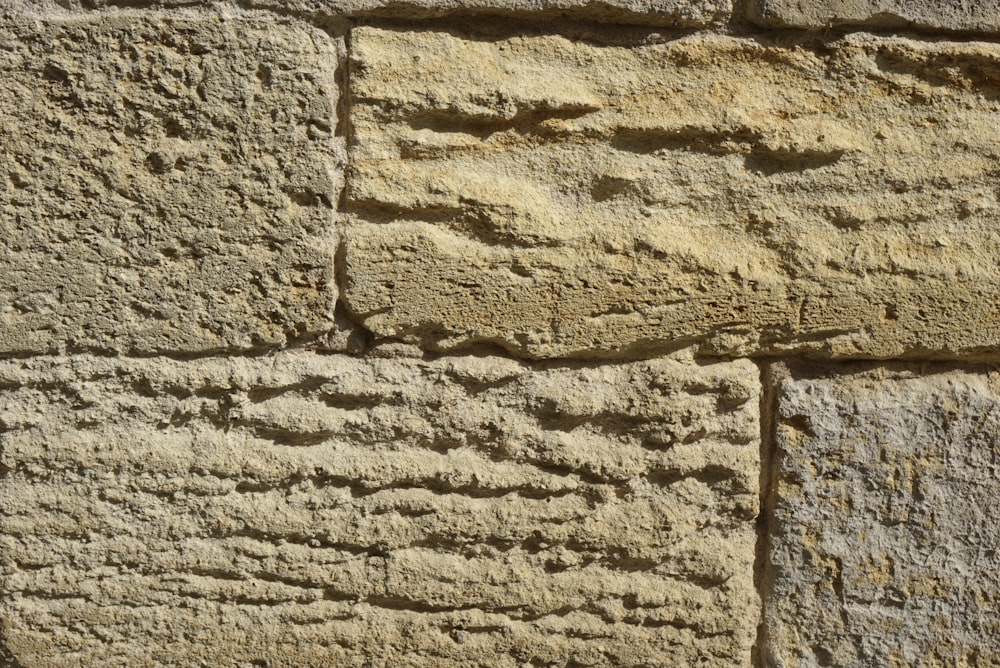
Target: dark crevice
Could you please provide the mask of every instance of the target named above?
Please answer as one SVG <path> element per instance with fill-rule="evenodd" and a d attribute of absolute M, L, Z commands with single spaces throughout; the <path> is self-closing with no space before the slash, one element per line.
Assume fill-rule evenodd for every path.
<path fill-rule="evenodd" d="M 646 478 L 651 484 L 661 487 L 668 487 L 684 480 L 692 479 L 702 483 L 709 487 L 713 487 L 730 482 L 739 475 L 736 471 L 722 465 L 707 465 L 696 470 L 684 471 L 675 469 L 654 471 L 647 474 Z"/>
<path fill-rule="evenodd" d="M 263 387 L 258 387 L 250 389 L 247 393 L 248 399 L 254 403 L 261 403 L 281 396 L 289 393 L 303 395 L 322 391 L 322 389 L 334 379 L 319 377 L 310 377 L 290 385 Z"/>
<path fill-rule="evenodd" d="M 385 492 L 400 491 L 421 491 L 440 496 L 455 494 L 471 498 L 500 498 L 511 495 L 530 500 L 546 500 L 575 495 L 589 498 L 589 489 L 549 489 L 524 485 L 488 487 L 476 483 L 464 484 L 453 484 L 435 477 L 388 481 L 384 483 L 367 482 L 359 478 L 332 474 L 318 469 L 313 475 L 298 474 L 275 480 L 240 480 L 234 487 L 235 493 L 248 494 L 258 494 L 274 492 L 288 492 L 304 484 L 320 489 L 335 487 L 349 490 L 353 499 L 361 499 Z M 404 515 L 417 516 L 426 513 L 404 507 L 387 509 L 386 512 L 397 511 Z"/>
<path fill-rule="evenodd" d="M 772 341 L 764 337 L 762 348 L 737 355 L 706 350 L 704 343 L 724 328 L 719 327 L 707 331 L 704 335 L 681 337 L 669 340 L 643 340 L 618 349 L 599 349 L 574 351 L 554 357 L 542 358 L 506 341 L 496 340 L 473 340 L 445 349 L 438 347 L 433 340 L 420 342 L 426 361 L 473 356 L 497 356 L 522 362 L 534 369 L 557 368 L 591 368 L 611 363 L 627 363 L 659 358 L 689 348 L 695 347 L 695 363 L 702 365 L 722 363 L 738 359 L 756 360 L 762 363 L 779 358 L 790 363 L 862 365 L 884 366 L 894 364 L 930 364 L 941 368 L 943 373 L 950 369 L 1000 363 L 1000 349 L 990 346 L 972 348 L 959 352 L 916 347 L 894 357 L 879 357 L 863 355 L 832 357 L 820 350 L 801 349 L 785 354 L 776 354 Z M 100 358 L 120 359 L 124 356 L 137 359 L 163 359 L 177 361 L 272 358 L 277 352 L 315 349 L 315 339 L 303 339 L 287 346 L 272 346 L 256 348 L 211 349 L 195 352 L 124 352 L 80 347 L 58 351 L 0 353 L 1 360 L 58 359 L 73 355 L 89 355 Z M 379 337 L 363 326 L 364 319 L 374 313 L 360 314 L 352 310 L 345 300 L 343 307 L 351 322 L 371 336 L 371 345 L 401 339 L 393 337 Z M 854 330 L 832 329 L 809 336 L 797 337 L 787 342 L 804 344 L 854 332 Z"/>
<path fill-rule="evenodd" d="M 664 150 L 683 150 L 718 155 L 724 155 L 747 152 L 741 145 L 757 145 L 763 138 L 760 134 L 747 129 L 724 131 L 695 127 L 681 127 L 673 129 L 658 129 L 620 128 L 610 139 L 611 146 L 620 151 L 639 154 L 649 154 Z"/>
<path fill-rule="evenodd" d="M 353 199 L 348 194 L 346 208 L 352 213 L 363 215 L 365 222 L 385 224 L 395 222 L 416 222 L 439 223 L 450 222 L 466 213 L 467 209 L 463 207 L 441 206 L 405 207 L 377 200 L 359 199 Z"/>
<path fill-rule="evenodd" d="M 703 30 L 705 26 L 684 25 L 677 17 L 635 12 L 606 5 L 610 10 L 604 17 L 594 11 L 598 4 L 591 1 L 585 7 L 535 10 L 503 10 L 489 7 L 437 10 L 422 8 L 412 12 L 409 16 L 401 15 L 397 8 L 406 7 L 402 3 L 353 14 L 352 18 L 357 25 L 368 25 L 388 30 L 405 31 L 437 31 L 480 41 L 499 41 L 517 37 L 532 36 L 561 35 L 579 42 L 599 46 L 635 46 L 657 42 L 673 41 Z"/>
<path fill-rule="evenodd" d="M 816 433 L 809 417 L 805 415 L 793 415 L 786 417 L 782 417 L 779 423 L 811 438 L 816 438 Z"/>
<path fill-rule="evenodd" d="M 631 415 L 610 410 L 598 411 L 588 415 L 570 414 L 554 400 L 546 399 L 535 407 L 529 406 L 525 409 L 535 420 L 539 427 L 548 432 L 571 433 L 582 427 L 589 427 L 601 432 L 641 433 L 657 422 L 654 418 L 642 414 Z"/>
<path fill-rule="evenodd" d="M 585 105 L 564 105 L 552 108 L 542 105 L 520 110 L 511 117 L 487 116 L 475 116 L 455 110 L 426 110 L 411 115 L 405 120 L 413 130 L 428 130 L 438 133 L 461 133 L 473 135 L 482 140 L 498 132 L 513 130 L 523 133 L 544 133 L 557 130 L 547 130 L 543 124 L 547 121 L 576 119 L 598 110 L 597 107 Z"/>
<path fill-rule="evenodd" d="M 359 490 L 352 489 L 352 493 L 357 499 L 387 491 L 402 490 L 423 491 L 442 496 L 454 494 L 476 499 L 493 498 L 500 498 L 513 495 L 522 498 L 536 500 L 545 500 L 584 494 L 584 490 L 572 489 L 560 489 L 552 490 L 522 485 L 506 487 L 485 487 L 478 484 L 452 484 L 434 477 L 407 481 L 396 481 L 383 485 L 364 487 Z"/>
<path fill-rule="evenodd" d="M 343 297 L 348 291 L 349 280 L 347 274 L 347 242 L 342 238 L 338 243 L 333 257 L 335 283 L 336 283 L 338 298 L 335 311 L 339 311 L 342 316 L 349 322 L 354 324 L 359 327 L 362 327 L 362 320 L 357 317 Z"/>
<path fill-rule="evenodd" d="M 595 552 L 601 552 L 604 556 L 598 559 L 597 563 L 608 570 L 632 573 L 645 572 L 652 571 L 662 564 L 661 560 L 632 556 L 627 554 L 623 554 L 621 550 L 610 550 L 603 549 L 599 546 L 596 546 L 590 551 Z"/>
<path fill-rule="evenodd" d="M 963 53 L 960 57 L 950 54 L 927 53 L 890 44 L 880 47 L 875 60 L 879 69 L 887 75 L 910 77 L 925 83 L 933 89 L 942 88 L 966 88 L 978 91 L 985 98 L 991 100 L 1000 99 L 1000 57 L 976 53 Z"/>
<path fill-rule="evenodd" d="M 331 431 L 318 431 L 314 432 L 270 426 L 254 426 L 252 430 L 255 437 L 271 441 L 277 445 L 297 447 L 303 447 L 319 445 L 336 437 L 338 433 Z M 241 426 L 238 420 L 233 426 Z"/>
<path fill-rule="evenodd" d="M 335 541 L 324 535 L 310 535 L 298 533 L 283 533 L 252 529 L 245 529 L 234 531 L 226 531 L 221 529 L 204 532 L 201 537 L 221 541 L 237 538 L 248 539 L 272 545 L 281 545 L 286 543 L 307 546 L 311 548 L 333 550 L 346 553 L 352 557 L 373 557 L 384 556 L 384 551 L 375 545 L 365 545 Z"/>
<path fill-rule="evenodd" d="M 835 164 L 845 155 L 845 151 L 836 150 L 827 152 L 822 151 L 806 152 L 763 150 L 754 150 L 745 156 L 744 161 L 746 169 L 764 176 L 771 176 L 783 173 L 794 173 L 818 169 Z"/>
<path fill-rule="evenodd" d="M 472 610 L 484 610 L 488 612 L 502 612 L 506 609 L 484 609 L 483 606 L 472 604 L 458 606 L 454 605 L 445 605 L 416 601 L 399 596 L 369 596 L 362 600 L 370 605 L 388 610 L 427 613 L 458 612 Z"/>
<path fill-rule="evenodd" d="M 760 511 L 756 525 L 756 542 L 754 568 L 754 583 L 761 600 L 760 618 L 757 631 L 757 637 L 752 650 L 751 663 L 756 668 L 764 668 L 768 665 L 769 639 L 766 615 L 773 574 L 770 559 L 770 538 L 774 529 L 774 512 L 778 491 L 778 475 L 780 460 L 777 439 L 777 428 L 779 405 L 778 384 L 785 371 L 784 367 L 780 367 L 775 363 L 765 362 L 760 364 L 761 376 L 760 419 L 761 440 L 760 449 Z"/>
<path fill-rule="evenodd" d="M 352 333 L 347 336 L 348 352 L 358 355 L 362 355 L 371 349 L 377 338 L 373 331 L 364 326 L 364 317 L 351 308 L 345 296 L 348 292 L 349 282 L 347 270 L 347 242 L 342 238 L 337 245 L 333 260 L 334 274 L 338 297 L 334 309 L 334 323 L 339 322 L 342 329 L 353 329 Z M 347 187 L 345 187 L 343 196 L 345 203 Z"/>
<path fill-rule="evenodd" d="M 335 71 L 335 80 L 338 86 L 339 92 L 338 102 L 335 110 L 336 116 L 336 129 L 334 135 L 348 141 L 352 135 L 351 128 L 351 110 L 353 103 L 351 88 L 351 73 L 350 69 L 351 57 L 351 31 L 345 31 L 343 35 L 343 50 L 339 53 L 340 61 Z"/>
<path fill-rule="evenodd" d="M 277 386 L 265 386 L 252 388 L 247 391 L 247 399 L 253 403 L 263 403 L 290 394 L 302 398 L 314 398 L 327 407 L 350 411 L 389 405 L 395 406 L 400 405 L 400 399 L 378 391 L 377 387 L 372 387 L 370 392 L 346 393 L 337 391 L 337 377 L 331 376 L 313 376 L 292 384 Z"/>

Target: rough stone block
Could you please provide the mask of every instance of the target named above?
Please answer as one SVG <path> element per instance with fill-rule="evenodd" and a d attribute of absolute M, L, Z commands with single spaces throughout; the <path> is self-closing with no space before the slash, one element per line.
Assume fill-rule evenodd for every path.
<path fill-rule="evenodd" d="M 419 18 L 445 15 L 457 12 L 472 11 L 510 15 L 542 15 L 552 17 L 564 16 L 580 20 L 617 23 L 639 23 L 664 26 L 693 27 L 722 23 L 733 16 L 732 0 L 604 0 L 598 3 L 587 0 L 294 0 L 259 0 L 260 5 L 286 9 L 290 3 L 297 11 L 311 13 L 387 16 L 406 18 Z"/>
<path fill-rule="evenodd" d="M 312 28 L 280 20 L 143 18 L 133 15 L 82 20 L 13 20 L 0 27 L 0 267 L 0 353 L 46 352 L 58 349 L 144 352 L 197 352 L 273 345 L 331 330 L 336 293 L 332 280 L 332 206 L 341 188 L 342 157 L 335 141 L 337 48 L 328 36 Z"/>
<path fill-rule="evenodd" d="M 747 666 L 761 608 L 752 580 L 759 477 L 759 371 L 747 361 L 702 366 L 676 357 L 610 366 L 532 366 L 501 358 L 359 358 L 301 353 L 249 359 L 174 361 L 161 359 L 41 358 L 0 362 L 0 423 L 4 429 L 0 465 L 0 613 L 4 651 L 22 666 L 181 665 L 356 666 Z"/>
<path fill-rule="evenodd" d="M 476 40 L 439 32 L 396 32 L 363 27 L 352 37 L 352 162 L 347 204 L 359 222 L 348 233 L 345 250 L 347 307 L 373 332 L 442 350 L 487 341 L 530 356 L 629 355 L 694 343 L 707 353 L 750 353 L 804 350 L 834 356 L 971 356 L 1000 346 L 1000 273 L 1000 205 L 996 186 L 1000 162 L 1000 46 L 849 36 L 832 51 L 763 45 L 756 41 L 704 34 L 638 47 L 597 46 L 553 36 Z"/>
<path fill-rule="evenodd" d="M 752 0 L 750 6 L 750 18 L 766 25 L 817 29 L 843 25 L 853 25 L 882 28 L 896 28 L 913 27 L 922 29 L 985 32 L 1000 32 L 1000 7 L 996 2 L 976 0 L 957 2 L 953 0 Z"/>
<path fill-rule="evenodd" d="M 682 27 L 694 27 L 722 24 L 733 17 L 732 0 L 567 0 L 254 0 L 250 4 L 256 9 L 271 9 L 282 13 L 324 19 L 339 17 L 377 17 L 403 19 L 419 19 L 469 14 L 474 11 L 488 20 L 489 15 L 539 20 L 567 18 L 584 22 Z M 191 0 L 3 0 L 7 5 L 0 5 L 0 12 L 7 8 L 29 13 L 65 12 L 66 8 L 75 10 L 115 7 L 137 8 L 190 7 Z"/>
<path fill-rule="evenodd" d="M 771 568 L 765 596 L 765 614 L 769 631 L 767 650 L 772 666 L 884 666 L 898 668 L 913 666 L 1000 666 L 1000 413 L 1000 375 L 924 367 L 925 377 L 903 371 L 878 370 L 835 378 L 792 378 L 781 384 L 777 436 L 779 449 L 770 554 Z"/>

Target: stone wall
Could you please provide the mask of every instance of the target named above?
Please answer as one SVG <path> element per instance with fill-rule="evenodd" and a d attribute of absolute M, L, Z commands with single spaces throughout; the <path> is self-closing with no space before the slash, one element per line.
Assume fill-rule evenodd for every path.
<path fill-rule="evenodd" d="M 1000 14 L 994 3 L 945 0 L 205 0 L 0 0 L 0 666 L 617 667 L 1000 667 Z"/>

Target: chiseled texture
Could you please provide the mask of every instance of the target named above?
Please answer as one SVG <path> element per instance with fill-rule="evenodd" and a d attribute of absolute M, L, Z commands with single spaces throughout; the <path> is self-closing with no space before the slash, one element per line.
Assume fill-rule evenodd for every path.
<path fill-rule="evenodd" d="M 590 21 L 614 23 L 640 23 L 663 26 L 694 27 L 721 23 L 731 18 L 733 11 L 732 0 L 603 0 L 596 2 L 589 0 L 253 0 L 256 6 L 319 14 L 373 15 L 421 18 L 471 10 L 492 14 L 499 13 L 511 15 L 540 14 L 553 17 L 563 16 Z"/>
<path fill-rule="evenodd" d="M 922 368 L 909 371 L 878 371 L 833 378 L 785 380 L 779 394 L 777 493 L 771 537 L 771 573 L 765 597 L 771 665 L 781 668 L 797 666 L 1000 667 L 1000 417 L 1000 374 Z"/>
<path fill-rule="evenodd" d="M 602 47 L 550 35 L 476 41 L 441 32 L 401 32 L 364 28 L 353 32 L 351 74 L 353 140 L 347 203 L 358 222 L 346 234 L 346 304 L 372 331 L 443 350 L 485 340 L 529 356 L 622 355 L 695 342 L 706 353 L 751 353 L 805 350 L 837 357 L 974 355 L 1000 344 L 1000 277 L 995 268 L 1000 246 L 997 181 L 1000 170 L 1000 46 L 982 43 L 920 42 L 855 34 L 822 51 L 705 34 L 637 47 Z"/>
<path fill-rule="evenodd" d="M 24 666 L 175 665 L 358 666 L 747 666 L 761 607 L 752 583 L 759 452 L 757 367 L 745 361 L 705 366 L 675 357 L 610 366 L 535 366 L 495 357 L 419 358 L 324 356 L 301 352 L 246 359 L 167 360 L 78 357 L 0 362 L 0 423 L 3 429 L 0 489 L 0 606 L 5 650 Z"/>
<path fill-rule="evenodd" d="M 279 19 L 184 19 L 126 16 L 86 19 L 6 21 L 0 28 L 0 262 L 0 353 L 90 349 L 133 352 L 203 352 L 281 344 L 331 330 L 334 303 L 332 205 L 340 195 L 343 157 L 335 144 L 337 51 L 335 43 L 321 31 Z"/>
<path fill-rule="evenodd" d="M 480 13 L 484 21 L 496 23 L 498 18 L 528 18 L 532 20 L 566 18 L 596 23 L 619 24 L 638 24 L 687 28 L 722 24 L 733 17 L 733 0 L 402 0 L 241 0 L 238 4 L 246 8 L 273 10 L 284 15 L 295 15 L 304 19 L 326 19 L 336 16 L 359 17 L 388 17 L 400 19 L 415 19 L 452 16 L 456 14 Z M 0 14 L 6 9 L 30 14 L 84 9 L 189 7 L 193 5 L 216 6 L 223 4 L 212 0 L 82 0 L 5 0 L 0 5 Z"/>
<path fill-rule="evenodd" d="M 1000 5 L 991 0 L 750 0 L 750 18 L 766 25 L 812 28 L 824 28 L 841 25 L 858 25 L 883 28 L 916 27 L 921 29 L 970 31 L 1000 33 Z"/>

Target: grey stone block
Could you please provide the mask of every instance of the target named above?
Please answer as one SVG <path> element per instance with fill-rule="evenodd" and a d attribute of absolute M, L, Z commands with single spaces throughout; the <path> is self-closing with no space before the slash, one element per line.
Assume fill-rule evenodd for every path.
<path fill-rule="evenodd" d="M 750 4 L 750 17 L 766 25 L 819 29 L 834 26 L 849 25 L 879 28 L 911 28 L 939 30 L 970 31 L 992 33 L 1000 32 L 1000 5 L 991 0 L 752 0 Z"/>
<path fill-rule="evenodd" d="M 784 668 L 795 666 L 1000 666 L 1000 376 L 995 372 L 976 373 L 926 367 L 849 373 L 839 378 L 791 377 L 780 385 L 777 435 L 778 455 L 768 583 L 764 591 L 768 665 Z"/>

